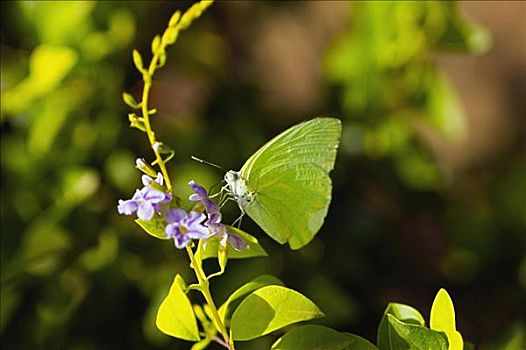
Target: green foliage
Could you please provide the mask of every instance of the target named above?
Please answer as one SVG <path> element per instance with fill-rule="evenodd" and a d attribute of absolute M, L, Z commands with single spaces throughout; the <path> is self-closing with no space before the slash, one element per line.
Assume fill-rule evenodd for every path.
<path fill-rule="evenodd" d="M 78 55 L 76 51 L 68 47 L 54 46 L 47 44 L 42 44 L 34 49 L 29 59 L 29 74 L 27 78 L 20 82 L 15 86 L 2 93 L 2 114 L 9 113 L 7 114 L 19 113 L 28 108 L 30 103 L 37 99 L 42 97 L 56 89 L 78 61 Z M 42 122 L 40 126 L 48 126 Z M 62 102 L 58 100 L 53 107 L 56 107 L 56 103 Z M 51 108 L 55 111 L 58 108 Z M 39 130 L 44 129 L 39 126 Z M 52 124 L 57 126 L 57 123 Z M 45 121 L 48 122 L 49 118 Z"/>
<path fill-rule="evenodd" d="M 248 294 L 256 290 L 266 286 L 273 285 L 284 285 L 281 281 L 275 277 L 270 275 L 264 275 L 256 278 L 240 287 L 231 294 L 228 298 L 226 302 L 222 304 L 218 311 L 220 316 L 223 321 L 227 321 L 231 317 L 230 310 L 230 305 L 236 300 L 244 297 Z"/>
<path fill-rule="evenodd" d="M 438 188 L 443 186 L 442 175 L 428 152 L 414 152 L 415 142 L 422 148 L 423 144 L 419 139 L 423 130 L 431 129 L 451 141 L 459 141 L 465 139 L 466 129 L 464 111 L 454 89 L 430 57 L 433 52 L 450 49 L 479 54 L 489 49 L 490 39 L 486 31 L 461 14 L 456 3 L 429 1 L 414 3 L 402 1 L 387 1 L 383 2 L 361 1 L 353 3 L 353 19 L 352 28 L 335 41 L 327 54 L 325 69 L 328 79 L 342 88 L 341 105 L 350 124 L 366 136 L 360 147 L 342 148 L 352 154 L 359 152 L 373 158 L 392 156 L 397 165 L 398 175 L 409 185 L 417 189 Z M 399 128 L 404 128 L 403 138 L 393 142 L 388 134 L 400 134 Z M 344 137 L 342 144 L 351 143 Z"/>
<path fill-rule="evenodd" d="M 390 346 L 386 347 L 380 347 L 381 350 L 386 349 L 392 350 L 397 349 L 419 350 L 430 349 L 444 350 L 448 349 L 448 344 L 446 338 L 441 334 L 422 326 L 401 322 L 393 316 L 387 313 L 388 324 L 388 337 L 387 342 Z"/>
<path fill-rule="evenodd" d="M 461 350 L 464 348 L 462 336 L 456 329 L 455 320 L 455 313 L 453 303 L 448 293 L 444 289 L 440 289 L 436 296 L 431 309 L 430 318 L 430 328 L 434 330 L 443 332 L 446 334 L 449 344 L 448 350 Z"/>
<path fill-rule="evenodd" d="M 152 219 L 148 220 L 136 219 L 135 221 L 142 229 L 153 237 L 165 240 L 169 239 L 165 233 L 166 222 L 163 217 L 158 216 L 154 216 Z"/>
<path fill-rule="evenodd" d="M 277 340 L 272 346 L 272 350 L 289 350 L 296 349 L 313 350 L 317 349 L 332 350 L 343 350 L 348 348 L 353 342 L 353 340 L 344 334 L 323 326 L 311 325 L 307 325 L 293 329 Z"/>
<path fill-rule="evenodd" d="M 184 16 L 187 3 L 128 2 L 20 2 L 2 4 L 1 188 L 0 223 L 1 297 L 0 320 L 2 347 L 94 349 L 105 348 L 190 348 L 189 344 L 163 334 L 155 325 L 158 308 L 166 296 L 166 307 L 187 305 L 174 317 L 187 327 L 169 322 L 166 328 L 196 341 L 192 349 L 217 349 L 221 332 L 208 305 L 187 307 L 190 301 L 203 303 L 197 284 L 174 287 L 178 292 L 166 295 L 174 273 L 190 281 L 185 255 L 174 253 L 173 243 L 148 239 L 143 230 L 165 240 L 164 222 L 136 225 L 115 215 L 116 202 L 139 186 L 134 156 L 140 155 L 151 169 L 150 146 L 130 139 L 138 134 L 125 128 L 126 113 L 119 98 L 121 91 L 128 91 L 130 125 L 146 132 L 143 115 L 149 115 L 159 137 L 175 150 L 158 149 L 164 162 L 173 155 L 175 161 L 168 167 L 183 205 L 189 179 L 199 179 L 208 187 L 221 179 L 220 172 L 189 160 L 192 153 L 228 168 L 242 162 L 253 150 L 278 131 L 315 112 L 343 115 L 342 154 L 333 173 L 333 202 L 323 230 L 298 253 L 278 248 L 250 222 L 244 231 L 229 228 L 249 242 L 249 250 L 222 249 L 215 239 L 196 252 L 195 260 L 206 270 L 203 284 L 209 283 L 208 269 L 217 271 L 217 261 L 202 262 L 217 257 L 221 268 L 231 259 L 271 255 L 270 259 L 231 260 L 220 280 L 212 279 L 214 296 L 228 300 L 217 310 L 227 328 L 235 311 L 250 293 L 282 283 L 270 275 L 255 279 L 228 296 L 233 287 L 262 274 L 274 273 L 310 297 L 328 316 L 321 326 L 289 326 L 239 346 L 248 350 L 268 349 L 272 346 L 324 346 L 327 339 L 353 340 L 345 349 L 375 349 L 371 343 L 359 336 L 326 328 L 372 332 L 379 319 L 379 301 L 402 293 L 421 302 L 431 285 L 448 284 L 455 292 L 455 304 L 464 312 L 451 322 L 452 303 L 434 302 L 428 329 L 418 311 L 398 303 L 380 324 L 406 348 L 431 341 L 443 344 L 437 334 L 451 343 L 458 329 L 481 349 L 523 349 L 526 340 L 523 313 L 524 269 L 524 162 L 515 143 L 498 155 L 498 161 L 481 157 L 474 172 L 469 167 L 445 189 L 441 170 L 421 135 L 429 132 L 452 141 L 464 138 L 467 131 L 462 103 L 448 77 L 434 62 L 437 53 L 454 51 L 461 62 L 463 53 L 483 54 L 491 45 L 488 32 L 468 18 L 455 2 L 351 3 L 352 25 L 330 47 L 325 65 L 324 100 L 307 114 L 289 115 L 284 107 L 269 113 L 257 85 L 273 68 L 253 69 L 252 58 L 257 57 L 260 44 L 269 55 L 288 46 L 290 35 L 303 32 L 297 18 L 307 18 L 309 42 L 332 33 L 321 31 L 338 24 L 324 3 L 248 3 L 243 6 L 222 3 L 180 35 L 209 3 L 198 3 Z M 153 78 L 142 71 L 149 69 L 152 55 L 157 55 L 156 68 L 165 67 L 163 74 L 155 77 L 149 102 L 157 106 L 143 109 L 139 83 Z M 275 23 L 289 25 L 273 40 L 260 40 L 266 26 L 281 28 Z M 151 34 L 174 12 L 166 32 L 152 38 Z M 225 219 L 238 217 L 237 205 L 223 207 Z M 519 104 L 500 109 L 499 118 L 507 120 Z M 505 67 L 510 76 L 521 78 L 515 66 Z M 492 307 L 477 311 L 490 294 Z M 508 90 L 500 92 L 513 100 L 513 83 Z M 336 318 L 324 303 L 341 310 Z M 435 316 L 446 321 L 443 328 L 434 323 Z M 302 57 L 288 71 L 309 60 Z M 499 6 L 495 6 L 495 16 L 504 17 Z M 336 296 L 345 297 L 348 303 L 338 302 Z M 498 149 L 498 140 L 487 140 Z M 289 62 L 286 53 L 278 61 Z M 519 122 L 511 126 L 522 132 Z M 475 347 L 464 341 L 465 349 Z"/>
<path fill-rule="evenodd" d="M 379 350 L 410 349 L 427 349 L 460 350 L 464 349 L 462 338 L 460 334 L 455 328 L 455 313 L 451 299 L 448 294 L 444 289 L 440 289 L 436 296 L 431 309 L 430 324 L 430 328 L 426 327 L 425 321 L 421 314 L 415 309 L 407 305 L 395 303 L 390 303 L 386 309 L 378 329 L 377 342 Z"/>
<path fill-rule="evenodd" d="M 352 340 L 352 343 L 344 350 L 377 350 L 378 348 L 372 344 L 372 343 L 365 339 L 361 337 L 354 334 L 347 333 L 343 333 Z"/>
<path fill-rule="evenodd" d="M 272 350 L 279 350 L 296 349 L 300 348 L 306 350 L 378 350 L 378 348 L 365 339 L 356 335 L 350 333 L 340 332 L 324 326 L 314 325 L 305 325 L 293 329 L 289 331 L 275 342 L 272 347 Z"/>
<path fill-rule="evenodd" d="M 258 289 L 247 296 L 236 309 L 233 314 L 230 325 L 232 336 L 234 340 L 250 340 L 264 335 L 291 324 L 325 316 L 314 303 L 301 294 L 293 290 L 280 286 L 271 285 Z"/>
<path fill-rule="evenodd" d="M 159 307 L 156 323 L 157 327 L 163 332 L 174 337 L 191 341 L 196 341 L 200 340 L 195 315 L 191 304 L 185 293 L 186 285 L 184 281 L 180 275 L 176 275 L 168 294 Z"/>

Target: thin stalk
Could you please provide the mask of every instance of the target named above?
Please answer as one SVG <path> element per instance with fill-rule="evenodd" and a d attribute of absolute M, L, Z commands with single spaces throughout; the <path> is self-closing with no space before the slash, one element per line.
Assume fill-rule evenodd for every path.
<path fill-rule="evenodd" d="M 143 120 L 146 132 L 152 148 L 156 157 L 157 162 L 160 168 L 168 190 L 171 194 L 172 190 L 172 187 L 170 179 L 164 162 L 160 153 L 154 146 L 156 142 L 155 135 L 151 127 L 149 116 L 149 112 L 148 105 L 149 95 L 152 83 L 153 76 L 158 63 L 159 55 L 158 53 L 155 53 L 151 61 L 147 71 L 143 73 L 144 77 L 144 85 L 143 89 L 141 107 Z"/>
<path fill-rule="evenodd" d="M 165 53 L 165 49 L 168 44 L 163 39 L 159 47 L 153 55 L 147 70 L 142 70 L 144 84 L 142 94 L 141 109 L 144 128 L 160 169 L 162 174 L 168 191 L 172 193 L 173 188 L 170 179 L 165 163 L 160 152 L 155 145 L 157 142 L 154 131 L 152 130 L 148 105 L 151 87 L 154 74 L 157 68 L 161 53 Z M 221 334 L 224 340 L 224 345 L 222 341 L 220 343 L 230 350 L 235 350 L 233 342 L 230 338 L 227 330 L 220 317 L 216 306 L 211 295 L 208 281 L 202 268 L 197 262 L 191 247 L 186 247 L 194 271 L 198 280 L 199 288 L 205 299 L 212 313 L 213 319 Z M 193 19 L 199 17 L 202 11 L 212 3 L 208 2 L 209 3 L 195 4 L 193 8 L 201 6 L 200 10 L 194 13 L 194 18 L 187 19 L 184 24 L 178 23 L 176 27 L 177 32 L 187 27 Z M 192 12 L 192 8 L 188 11 Z"/>
<path fill-rule="evenodd" d="M 229 344 L 229 350 L 235 350 L 233 344 L 230 339 L 227 331 L 220 317 L 216 306 L 210 293 L 208 280 L 206 278 L 204 272 L 199 264 L 198 265 L 191 247 L 187 246 L 186 248 L 189 256 L 199 284 L 201 293 L 202 293 L 207 303 L 210 308 L 214 321 L 220 332 L 226 344 Z"/>

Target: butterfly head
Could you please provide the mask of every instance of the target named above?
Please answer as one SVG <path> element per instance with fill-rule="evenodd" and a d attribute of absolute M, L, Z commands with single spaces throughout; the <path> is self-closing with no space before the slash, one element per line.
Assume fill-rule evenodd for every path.
<path fill-rule="evenodd" d="M 253 200 L 254 193 L 248 191 L 245 180 L 241 176 L 238 172 L 230 170 L 226 173 L 224 178 L 227 184 L 226 186 L 227 190 L 234 198 L 242 209 Z"/>

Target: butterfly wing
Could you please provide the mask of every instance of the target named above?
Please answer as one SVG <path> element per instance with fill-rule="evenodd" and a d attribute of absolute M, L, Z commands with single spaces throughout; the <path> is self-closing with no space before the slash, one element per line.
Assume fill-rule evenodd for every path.
<path fill-rule="evenodd" d="M 280 243 L 288 242 L 292 249 L 299 249 L 310 241 L 321 227 L 326 216 L 331 198 L 332 184 L 328 174 L 333 168 L 341 134 L 341 122 L 334 118 L 317 118 L 291 127 L 271 140 L 249 158 L 240 171 L 241 177 L 245 180 L 247 191 L 255 193 L 253 201 L 244 205 L 243 209 L 267 234 Z"/>

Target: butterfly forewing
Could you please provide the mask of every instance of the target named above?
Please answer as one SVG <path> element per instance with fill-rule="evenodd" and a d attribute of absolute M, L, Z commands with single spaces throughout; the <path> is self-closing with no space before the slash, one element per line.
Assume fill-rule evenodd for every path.
<path fill-rule="evenodd" d="M 288 242 L 293 249 L 300 248 L 311 240 L 322 225 L 330 203 L 332 186 L 328 173 L 332 170 L 341 133 L 341 125 L 339 120 L 334 118 L 317 118 L 292 127 L 271 140 L 252 156 L 241 169 L 240 174 L 246 183 L 247 191 L 255 193 L 254 200 L 243 208 L 252 219 L 268 234 L 280 243 Z"/>

